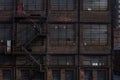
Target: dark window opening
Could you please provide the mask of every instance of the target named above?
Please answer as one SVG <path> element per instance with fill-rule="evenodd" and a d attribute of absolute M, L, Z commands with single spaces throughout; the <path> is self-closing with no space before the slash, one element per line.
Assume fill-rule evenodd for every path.
<path fill-rule="evenodd" d="M 97 73 L 98 77 L 98 80 L 106 80 L 106 72 L 103 70 L 98 70 L 98 75 Z"/>
<path fill-rule="evenodd" d="M 84 80 L 93 80 L 92 74 L 92 70 L 85 70 L 85 75 Z"/>
<path fill-rule="evenodd" d="M 52 80 L 61 80 L 60 75 L 60 70 L 53 70 L 52 73 Z"/>
<path fill-rule="evenodd" d="M 30 75 L 29 74 L 29 70 L 21 70 L 21 80 L 29 80 Z"/>
<path fill-rule="evenodd" d="M 66 80 L 74 80 L 74 75 L 72 70 L 66 70 Z"/>
<path fill-rule="evenodd" d="M 11 77 L 11 70 L 3 70 L 3 80 L 12 80 Z"/>

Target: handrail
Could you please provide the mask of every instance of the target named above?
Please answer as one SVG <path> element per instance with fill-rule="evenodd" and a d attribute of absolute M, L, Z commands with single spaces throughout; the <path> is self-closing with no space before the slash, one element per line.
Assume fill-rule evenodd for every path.
<path fill-rule="evenodd" d="M 30 59 L 32 59 L 40 68 L 40 72 L 42 70 L 42 66 L 31 54 L 26 48 L 22 46 L 22 50 L 23 50 L 29 55 Z"/>

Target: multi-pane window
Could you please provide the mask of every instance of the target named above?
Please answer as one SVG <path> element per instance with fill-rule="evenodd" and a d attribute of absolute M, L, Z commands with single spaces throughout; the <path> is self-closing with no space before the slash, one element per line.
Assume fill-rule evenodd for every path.
<path fill-rule="evenodd" d="M 21 80 L 29 80 L 30 74 L 29 75 L 29 70 L 21 70 Z"/>
<path fill-rule="evenodd" d="M 108 0 L 83 0 L 83 9 L 86 10 L 107 10 L 108 6 Z"/>
<path fill-rule="evenodd" d="M 11 40 L 11 24 L 0 24 L 0 40 L 2 41 Z"/>
<path fill-rule="evenodd" d="M 30 41 L 35 39 L 36 37 L 37 39 L 38 33 L 40 30 L 40 25 L 36 24 L 37 25 L 27 24 L 20 24 L 22 25 L 18 24 L 17 27 L 17 43 L 21 45 L 24 44 L 28 44 L 29 41 L 30 43 Z"/>
<path fill-rule="evenodd" d="M 98 78 L 98 80 L 106 80 L 106 71 L 102 70 L 98 70 L 97 72 Z"/>
<path fill-rule="evenodd" d="M 10 52 L 11 48 L 11 41 L 12 33 L 12 29 L 11 24 L 6 23 L 4 24 L 0 24 L 0 52 L 2 53 L 3 52 L 7 52 L 5 51 Z M 7 49 L 6 47 L 7 45 Z M 9 43 L 9 44 L 8 45 L 8 43 Z"/>
<path fill-rule="evenodd" d="M 51 56 L 51 65 L 74 65 L 74 57 L 72 56 Z"/>
<path fill-rule="evenodd" d="M 16 65 L 34 65 L 34 61 L 33 63 L 34 60 L 25 56 L 17 56 L 16 59 Z M 32 55 L 34 59 L 36 59 L 37 62 L 41 64 L 43 64 L 43 57 L 45 56 L 36 55 Z"/>
<path fill-rule="evenodd" d="M 12 65 L 13 64 L 12 60 L 13 62 L 12 58 L 14 57 L 4 55 L 0 55 L 0 65 Z"/>
<path fill-rule="evenodd" d="M 99 70 L 84 70 L 84 80 L 107 80 L 106 74 L 106 70 L 101 70 L 103 69 Z"/>
<path fill-rule="evenodd" d="M 53 24 L 55 25 L 51 25 L 49 29 L 50 33 L 50 37 L 49 35 L 50 39 L 50 44 L 53 46 L 74 46 L 75 44 L 75 26 L 71 24 L 65 24 L 67 25 L 63 24 Z"/>
<path fill-rule="evenodd" d="M 44 80 L 44 73 L 43 73 L 39 71 L 33 71 L 32 74 L 34 72 L 35 75 L 34 75 L 32 80 Z M 32 75 L 31 74 L 31 76 L 32 76 Z"/>
<path fill-rule="evenodd" d="M 74 1 L 76 0 L 51 0 L 51 1 L 50 5 L 52 10 L 73 10 L 74 8 L 75 2 Z"/>
<path fill-rule="evenodd" d="M 12 3 L 13 5 L 13 0 L 0 0 L 0 10 L 12 10 L 12 5 L 13 7 Z"/>
<path fill-rule="evenodd" d="M 72 70 L 66 70 L 65 73 L 65 80 L 74 80 L 74 75 Z"/>
<path fill-rule="evenodd" d="M 28 68 L 30 69 L 26 68 L 28 69 L 24 68 L 25 69 L 21 69 L 19 73 L 21 73 L 17 75 L 19 76 L 16 76 L 20 79 L 18 80 L 44 80 L 44 73 L 39 71 L 38 69 L 34 69 Z"/>
<path fill-rule="evenodd" d="M 60 80 L 61 75 L 60 74 L 60 70 L 52 70 L 52 80 Z"/>
<path fill-rule="evenodd" d="M 107 25 L 101 25 L 103 24 L 98 25 L 94 24 L 95 25 L 92 24 L 90 25 L 83 25 L 83 43 L 85 46 L 90 45 L 97 45 L 95 46 L 107 45 Z"/>
<path fill-rule="evenodd" d="M 24 0 L 22 1 L 23 7 L 23 9 L 26 10 L 43 10 L 43 1 L 45 0 Z"/>
<path fill-rule="evenodd" d="M 93 80 L 92 74 L 92 70 L 85 70 L 84 73 L 85 71 L 84 76 L 85 74 L 84 79 L 85 80 Z"/>
<path fill-rule="evenodd" d="M 82 61 L 83 65 L 88 66 L 103 66 L 107 65 L 107 57 L 103 56 L 83 56 L 85 57 L 81 57 L 83 62 Z"/>
<path fill-rule="evenodd" d="M 11 70 L 3 70 L 3 80 L 12 80 L 11 77 Z"/>

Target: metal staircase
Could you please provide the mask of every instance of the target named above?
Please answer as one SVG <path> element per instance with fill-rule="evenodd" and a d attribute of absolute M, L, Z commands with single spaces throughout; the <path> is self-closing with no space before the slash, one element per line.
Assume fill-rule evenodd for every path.
<path fill-rule="evenodd" d="M 32 16 L 22 17 L 24 16 L 20 17 L 22 16 L 16 17 L 15 16 L 15 21 L 19 23 L 26 22 L 30 22 L 30 25 L 32 22 L 32 26 L 29 26 L 27 30 L 22 29 L 24 30 L 20 32 L 19 35 L 19 36 L 23 36 L 23 34 L 26 38 L 27 36 L 27 40 L 24 40 L 24 39 L 18 42 L 20 42 L 19 48 L 20 46 L 22 50 L 23 51 L 28 55 L 25 56 L 29 56 L 30 59 L 35 63 L 36 63 L 36 66 L 39 67 L 40 72 L 44 71 L 42 69 L 42 65 L 44 64 L 40 64 L 32 54 L 32 52 L 28 50 L 28 46 L 33 42 L 34 42 L 34 40 L 38 38 L 42 38 L 43 34 L 42 29 L 43 25 L 42 27 L 41 25 L 45 22 L 46 18 L 42 17 L 39 15 L 30 15 Z M 26 32 L 30 34 L 25 35 Z M 38 23 L 40 26 L 36 26 Z"/>

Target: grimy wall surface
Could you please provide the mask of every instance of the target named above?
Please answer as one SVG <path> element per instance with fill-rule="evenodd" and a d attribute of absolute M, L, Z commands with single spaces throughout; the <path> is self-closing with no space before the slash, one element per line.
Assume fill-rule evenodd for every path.
<path fill-rule="evenodd" d="M 111 37 L 112 33 L 112 29 L 111 14 L 112 12 L 110 0 L 4 0 L 0 0 L 0 80 L 111 80 L 111 61 L 112 41 Z"/>

